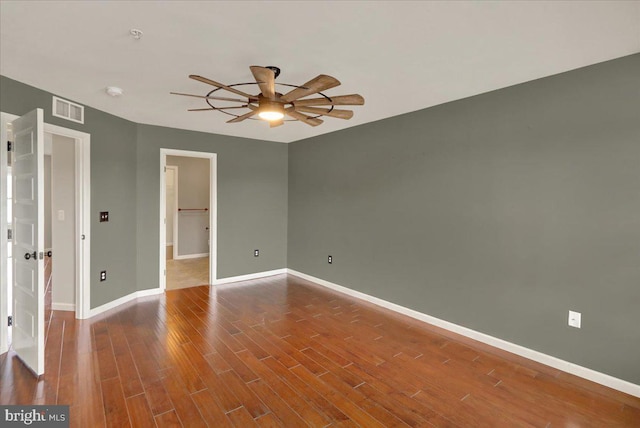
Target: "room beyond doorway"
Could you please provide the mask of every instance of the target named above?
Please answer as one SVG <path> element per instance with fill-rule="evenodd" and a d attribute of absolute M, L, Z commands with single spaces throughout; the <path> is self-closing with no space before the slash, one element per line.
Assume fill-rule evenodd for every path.
<path fill-rule="evenodd" d="M 74 168 L 75 162 L 75 140 L 72 138 L 45 132 L 45 184 L 44 188 L 45 198 L 45 256 L 51 263 L 51 284 L 52 310 L 58 310 L 75 311 L 76 303 L 76 254 L 80 250 L 81 242 L 76 236 L 76 181 Z"/>

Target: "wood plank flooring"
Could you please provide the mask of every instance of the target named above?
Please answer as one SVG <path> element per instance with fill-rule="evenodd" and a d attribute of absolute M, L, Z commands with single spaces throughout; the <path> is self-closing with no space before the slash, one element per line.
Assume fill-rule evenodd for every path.
<path fill-rule="evenodd" d="M 46 374 L 37 381 L 10 352 L 0 356 L 0 404 L 70 404 L 71 427 L 131 426 L 144 427 L 352 426 L 525 427 L 640 427 L 640 399 L 592 383 L 332 291 L 289 275 L 278 276 L 216 288 L 205 286 L 170 291 L 163 295 L 140 299 L 89 320 L 74 320 L 72 312 L 51 312 L 46 344 Z"/>

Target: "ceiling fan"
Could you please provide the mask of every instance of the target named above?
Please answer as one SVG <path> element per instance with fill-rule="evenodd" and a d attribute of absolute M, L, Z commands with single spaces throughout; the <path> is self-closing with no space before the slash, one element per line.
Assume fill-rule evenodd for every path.
<path fill-rule="evenodd" d="M 300 121 L 311 126 L 317 126 L 323 123 L 321 116 L 349 119 L 353 116 L 354 111 L 334 108 L 343 105 L 364 105 L 364 99 L 361 95 L 355 94 L 336 96 L 328 96 L 322 92 L 340 85 L 338 80 L 330 76 L 321 74 L 302 85 L 296 85 L 274 82 L 280 73 L 279 67 L 270 66 L 264 67 L 251 65 L 250 69 L 256 82 L 225 85 L 198 75 L 190 75 L 189 78 L 214 86 L 213 90 L 204 95 L 199 95 L 171 92 L 171 94 L 205 99 L 209 107 L 196 109 L 189 109 L 189 111 L 219 111 L 235 117 L 226 123 L 237 123 L 249 119 L 258 120 L 254 116 L 269 122 L 271 128 L 283 125 L 285 121 Z M 256 95 L 251 94 L 241 90 L 236 87 L 257 84 L 261 92 Z M 214 106 L 213 101 L 240 103 L 240 105 L 226 106 Z M 239 96 L 242 98 L 231 98 L 217 95 L 222 90 Z M 248 112 L 240 115 L 226 111 L 237 109 L 248 109 Z M 282 86 L 289 90 L 283 94 L 276 91 L 276 85 Z M 321 97 L 306 98 L 317 94 Z M 317 106 L 328 106 L 323 109 Z"/>

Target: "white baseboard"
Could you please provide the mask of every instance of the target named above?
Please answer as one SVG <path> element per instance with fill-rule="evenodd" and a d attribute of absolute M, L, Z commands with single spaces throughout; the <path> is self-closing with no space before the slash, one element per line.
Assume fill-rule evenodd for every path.
<path fill-rule="evenodd" d="M 51 305 L 52 310 L 61 311 L 74 311 L 75 313 L 75 304 L 65 303 L 60 303 L 52 302 Z"/>
<path fill-rule="evenodd" d="M 189 259 L 198 258 L 208 257 L 209 255 L 209 253 L 199 253 L 201 254 L 197 254 L 179 255 L 175 256 L 174 259 L 175 260 Z"/>
<path fill-rule="evenodd" d="M 492 346 L 580 377 L 640 398 L 640 386 L 624 380 L 551 356 L 465 327 L 425 314 L 349 288 L 290 269 L 286 269 L 287 273 L 304 279 L 347 295 L 358 298 L 419 320 L 442 328 Z"/>
<path fill-rule="evenodd" d="M 144 297 L 159 294 L 161 294 L 165 291 L 158 288 L 152 288 L 154 289 L 141 290 L 119 298 L 115 300 L 102 305 L 95 308 L 90 309 L 89 314 L 89 318 L 95 316 L 111 309 L 140 297 Z"/>
<path fill-rule="evenodd" d="M 158 288 L 153 288 L 151 289 L 141 290 L 136 292 L 135 294 L 135 298 L 138 298 L 150 296 L 161 294 L 165 291 Z"/>
<path fill-rule="evenodd" d="M 161 290 L 160 288 L 154 288 L 150 289 L 138 291 L 122 297 L 92 309 L 89 312 L 89 318 L 114 308 L 131 301 L 137 298 L 155 295 L 164 293 L 165 290 Z M 286 267 L 281 269 L 266 271 L 232 277 L 217 279 L 213 284 L 217 286 L 242 281 L 262 278 L 287 273 Z"/>
<path fill-rule="evenodd" d="M 218 279 L 212 284 L 215 286 L 242 281 L 257 279 L 276 275 L 281 274 L 285 274 L 289 271 L 285 268 L 249 274 L 237 276 Z"/>

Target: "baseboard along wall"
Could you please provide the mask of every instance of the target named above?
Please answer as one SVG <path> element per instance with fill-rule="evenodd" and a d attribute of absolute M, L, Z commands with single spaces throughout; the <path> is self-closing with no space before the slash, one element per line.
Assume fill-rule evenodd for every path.
<path fill-rule="evenodd" d="M 87 319 L 97 315 L 131 301 L 137 298 L 149 296 L 159 294 L 161 294 L 165 291 L 158 288 L 154 288 L 152 289 L 142 290 L 134 292 L 119 298 L 115 300 L 91 309 L 90 309 Z"/>
<path fill-rule="evenodd" d="M 624 380 L 572 363 L 486 334 L 425 314 L 379 298 L 291 269 L 287 269 L 287 273 L 333 290 L 374 304 L 399 313 L 472 339 L 514 354 L 563 371 L 611 388 L 640 398 L 640 386 Z"/>
<path fill-rule="evenodd" d="M 217 279 L 213 285 L 217 286 L 244 281 L 262 278 L 282 274 L 287 274 L 287 269 L 285 268 L 255 273 L 225 278 Z"/>
<path fill-rule="evenodd" d="M 52 310 L 63 311 L 75 311 L 75 304 L 65 303 L 60 303 L 52 302 L 51 305 Z"/>
<path fill-rule="evenodd" d="M 179 255 L 178 255 L 173 258 L 176 260 L 181 260 L 188 259 L 199 258 L 208 257 L 209 255 L 209 253 L 201 253 L 197 254 Z"/>

